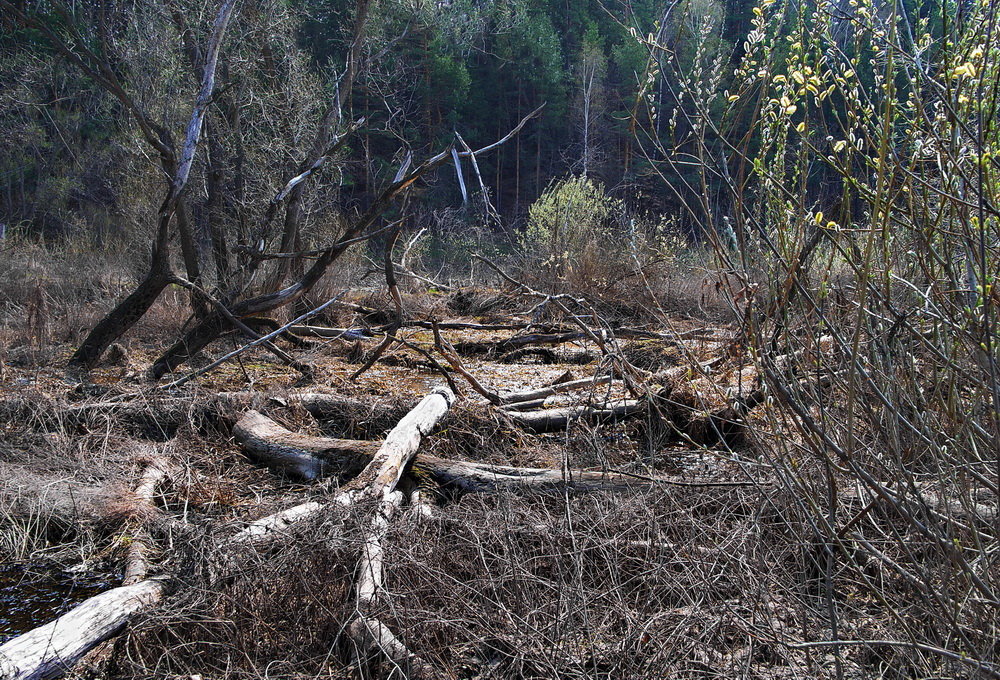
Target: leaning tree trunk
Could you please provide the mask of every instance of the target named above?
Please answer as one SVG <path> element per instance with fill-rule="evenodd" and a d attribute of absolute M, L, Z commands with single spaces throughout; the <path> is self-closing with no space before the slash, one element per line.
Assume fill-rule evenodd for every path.
<path fill-rule="evenodd" d="M 171 280 L 172 276 L 168 262 L 168 253 L 159 250 L 154 253 L 150 271 L 136 289 L 123 300 L 93 328 L 84 341 L 73 354 L 70 360 L 71 365 L 89 368 L 94 366 L 109 346 L 137 322 L 151 307 Z"/>
<path fill-rule="evenodd" d="M 165 148 L 166 154 L 162 162 L 163 168 L 172 178 L 166 197 L 159 211 L 157 233 L 153 246 L 149 272 L 137 288 L 95 327 L 71 358 L 70 364 L 89 368 L 96 364 L 107 347 L 136 323 L 152 305 L 172 279 L 169 260 L 170 223 L 177 212 L 183 191 L 187 184 L 198 146 L 205 116 L 213 97 L 216 69 L 222 41 L 237 0 L 223 0 L 215 19 L 202 73 L 201 86 L 195 101 L 179 159 L 173 157 L 173 149 Z"/>
<path fill-rule="evenodd" d="M 91 650 L 120 631 L 134 614 L 153 605 L 161 599 L 166 587 L 166 579 L 151 578 L 132 585 L 115 588 L 90 598 L 60 618 L 9 641 L 0 647 L 0 676 L 5 680 L 39 680 L 61 676 Z"/>

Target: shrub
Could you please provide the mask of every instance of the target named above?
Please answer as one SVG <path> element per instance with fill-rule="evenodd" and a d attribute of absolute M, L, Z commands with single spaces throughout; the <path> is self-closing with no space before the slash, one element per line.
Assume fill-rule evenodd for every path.
<path fill-rule="evenodd" d="M 529 209 L 528 223 L 520 243 L 531 268 L 551 290 L 596 283 L 609 273 L 608 254 L 617 250 L 611 246 L 621 239 L 614 227 L 615 218 L 624 216 L 624 207 L 621 201 L 608 195 L 602 185 L 585 177 L 572 177 L 553 183 Z"/>

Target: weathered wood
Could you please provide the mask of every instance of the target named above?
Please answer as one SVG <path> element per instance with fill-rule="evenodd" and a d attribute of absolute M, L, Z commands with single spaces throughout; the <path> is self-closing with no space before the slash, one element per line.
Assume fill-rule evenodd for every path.
<path fill-rule="evenodd" d="M 341 418 L 347 414 L 362 414 L 372 419 L 384 420 L 389 419 L 397 420 L 404 414 L 400 408 L 387 405 L 366 402 L 355 398 L 337 394 L 318 392 L 296 392 L 288 395 L 288 402 L 299 404 L 317 419 Z"/>
<path fill-rule="evenodd" d="M 373 518 L 362 544 L 362 552 L 359 564 L 356 591 L 359 612 L 369 611 L 376 602 L 383 590 L 384 551 L 382 545 L 388 532 L 389 523 L 403 502 L 403 494 L 398 491 L 388 492 Z"/>
<path fill-rule="evenodd" d="M 145 526 L 141 525 L 135 532 L 129 544 L 122 584 L 128 586 L 137 584 L 147 577 L 149 569 L 149 556 L 152 551 L 152 540 Z M 154 458 L 148 465 L 133 492 L 133 496 L 137 504 L 137 514 L 152 514 L 156 511 L 153 499 L 157 488 L 167 476 L 168 463 L 160 458 Z"/>
<path fill-rule="evenodd" d="M 319 443 L 319 439 L 289 432 L 258 412 L 252 410 L 245 413 L 233 428 L 233 436 L 241 442 L 252 460 L 282 474 L 298 480 L 311 481 L 321 476 L 358 474 L 379 450 L 377 443 L 365 441 L 325 438 Z"/>
<path fill-rule="evenodd" d="M 367 329 L 361 328 L 334 328 L 310 325 L 292 325 L 286 330 L 291 334 L 296 336 L 317 337 L 331 339 L 341 339 L 349 341 L 373 339 L 372 332 Z"/>
<path fill-rule="evenodd" d="M 579 389 L 604 385 L 612 381 L 612 375 L 603 375 L 565 382 L 538 389 L 501 395 L 501 404 L 512 404 L 543 399 L 553 395 Z"/>
<path fill-rule="evenodd" d="M 263 538 L 276 535 L 298 522 L 313 516 L 327 506 L 315 501 L 309 501 L 265 517 L 255 521 L 233 536 L 230 541 L 234 543 L 253 542 Z"/>
<path fill-rule="evenodd" d="M 360 497 L 381 497 L 394 491 L 407 465 L 416 455 L 423 437 L 430 433 L 440 419 L 448 412 L 455 400 L 454 393 L 448 388 L 438 387 L 425 397 L 389 432 L 384 441 L 363 471 L 351 482 L 349 491 L 356 501 Z"/>
<path fill-rule="evenodd" d="M 293 474 L 302 479 L 314 479 L 320 475 L 336 471 L 346 474 L 356 470 L 361 473 L 338 500 L 342 505 L 352 504 L 361 495 L 378 495 L 395 489 L 403 470 L 416 454 L 421 440 L 454 403 L 454 394 L 446 388 L 437 388 L 408 413 L 387 436 L 383 443 L 315 437 L 293 433 L 256 411 L 247 412 L 234 428 L 233 435 L 253 459 L 284 474 Z M 233 541 L 254 541 L 282 531 L 297 522 L 313 516 L 324 508 L 324 504 L 310 501 L 257 520 L 234 536 Z M 357 489 L 368 480 L 359 495 Z"/>
<path fill-rule="evenodd" d="M 418 452 L 412 464 L 413 470 L 449 490 L 460 493 L 494 491 L 519 488 L 538 490 L 567 487 L 575 491 L 630 489 L 647 487 L 660 483 L 670 483 L 671 479 L 642 478 L 611 472 L 514 467 L 467 461 L 450 460 Z M 310 456 L 312 451 L 326 451 L 332 448 L 329 442 L 343 441 L 292 433 L 262 415 L 251 423 L 246 423 L 236 438 L 247 451 L 263 444 L 298 450 L 299 456 Z M 303 504 L 283 512 L 299 520 L 319 509 L 309 504 Z M 265 525 L 273 521 L 281 530 L 287 526 L 282 513 L 258 521 Z"/>
<path fill-rule="evenodd" d="M 14 638 L 0 646 L 0 676 L 5 680 L 39 680 L 61 676 L 94 647 L 118 633 L 136 613 L 155 605 L 163 596 L 167 580 L 158 577 L 144 580 L 136 584 L 115 588 L 90 598 L 69 612 L 53 621 Z"/>
<path fill-rule="evenodd" d="M 442 677 L 438 670 L 410 651 L 392 632 L 385 624 L 376 619 L 368 617 L 358 617 L 348 627 L 348 635 L 357 645 L 358 656 L 362 658 L 374 656 L 378 654 L 383 655 L 397 668 L 402 670 L 404 677 L 414 680 L 430 680 Z"/>

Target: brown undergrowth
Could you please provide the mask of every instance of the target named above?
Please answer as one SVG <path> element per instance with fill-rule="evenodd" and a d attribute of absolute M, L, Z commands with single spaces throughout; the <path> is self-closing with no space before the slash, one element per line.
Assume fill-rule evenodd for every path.
<path fill-rule="evenodd" d="M 733 336 L 724 328 L 673 340 L 621 339 L 614 348 L 641 370 L 665 371 L 642 416 L 622 422 L 579 422 L 556 433 L 530 434 L 464 385 L 460 402 L 425 440 L 421 451 L 444 458 L 521 466 L 619 471 L 642 477 L 669 475 L 677 481 L 629 491 L 430 494 L 438 507 L 429 519 L 408 508 L 392 523 L 386 542 L 386 597 L 375 614 L 447 678 L 910 677 L 923 673 L 964 677 L 971 664 L 917 648 L 887 644 L 846 644 L 829 654 L 829 623 L 835 610 L 839 640 L 898 641 L 910 634 L 932 639 L 947 632 L 940 619 L 925 616 L 935 600 L 910 575 L 915 572 L 948 586 L 934 546 L 907 514 L 909 506 L 881 505 L 844 470 L 833 470 L 841 517 L 858 517 L 839 543 L 820 538 L 809 502 L 829 492 L 831 468 L 805 452 L 806 438 L 775 399 L 760 399 L 746 415 L 730 414 L 743 430 L 741 438 L 718 437 L 720 410 L 750 398 L 762 386 L 754 367 L 728 356 Z M 6 362 L 0 500 L 3 539 L 14 559 L 117 573 L 137 522 L 145 522 L 157 545 L 156 570 L 174 575 L 170 598 L 136 618 L 102 669 L 103 677 L 396 677 L 384 662 L 358 663 L 344 628 L 355 615 L 352 588 L 366 513 L 328 510 L 261 548 L 227 552 L 227 540 L 249 522 L 310 499 L 328 504 L 338 491 L 338 479 L 307 483 L 278 477 L 248 461 L 228 431 L 241 412 L 254 407 L 295 433 L 378 441 L 441 376 L 409 347 L 393 350 L 410 363 L 379 363 L 353 383 L 349 378 L 359 365 L 336 341 L 320 340 L 298 354 L 319 367 L 317 383 L 303 387 L 296 372 L 255 351 L 181 388 L 156 395 L 140 371 L 155 354 L 154 337 L 139 329 L 119 362 L 99 368 L 84 383 L 51 363 Z M 500 363 L 487 357 L 464 357 L 464 364 L 487 388 L 503 394 L 612 370 L 590 340 L 578 344 L 596 356 L 589 365 Z M 155 499 L 156 517 L 137 516 L 128 505 L 129 493 L 150 451 L 169 457 L 175 466 Z M 989 603 L 972 597 L 953 617 L 971 641 L 986 646 L 996 617 Z M 303 389 L 351 397 L 317 418 L 294 400 Z M 448 305 L 513 306 L 504 294 L 480 291 L 453 295 Z M 451 341 L 483 342 L 511 334 L 467 329 L 448 333 Z M 430 352 L 434 338 L 427 329 L 411 328 L 402 337 Z M 629 397 L 623 382 L 591 390 L 594 399 Z M 950 497 L 952 490 L 931 486 L 924 499 Z M 359 322 L 356 311 L 329 319 L 345 325 Z M 69 348 L 51 344 L 47 356 L 65 358 Z M 721 358 L 721 363 L 703 375 L 695 365 Z M 943 507 L 960 522 L 976 522 L 956 508 Z M 707 330 L 680 320 L 670 331 Z"/>

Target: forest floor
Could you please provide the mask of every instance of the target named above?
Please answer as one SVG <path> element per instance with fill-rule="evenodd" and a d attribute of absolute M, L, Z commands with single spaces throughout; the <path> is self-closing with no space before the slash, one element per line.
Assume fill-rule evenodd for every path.
<path fill-rule="evenodd" d="M 749 431 L 716 436 L 695 424 L 753 391 L 755 379 L 733 355 L 734 330 L 704 321 L 679 319 L 665 327 L 643 329 L 661 337 L 616 339 L 614 352 L 647 375 L 672 381 L 672 405 L 686 408 L 686 416 L 654 417 L 649 410 L 623 417 L 572 420 L 554 431 L 534 433 L 447 368 L 460 392 L 454 407 L 421 444 L 420 454 L 500 465 L 610 473 L 635 485 L 575 490 L 569 485 L 458 494 L 428 487 L 432 513 L 405 507 L 385 538 L 385 593 L 378 617 L 442 677 L 469 678 L 766 678 L 875 677 L 891 665 L 895 651 L 843 650 L 838 656 L 800 642 L 827 640 L 825 618 L 831 604 L 811 546 L 792 540 L 795 499 L 766 460 L 766 435 L 775 425 L 757 422 Z M 294 356 L 318 369 L 311 382 L 261 349 L 250 351 L 178 388 L 161 390 L 143 374 L 165 343 L 140 329 L 85 379 L 64 369 L 71 347 L 57 343 L 9 348 L 0 368 L 0 546 L 12 557 L 0 577 L 0 643 L 45 622 L 119 579 L 129 550 L 141 530 L 154 537 L 150 573 L 172 575 L 168 597 L 132 618 L 125 634 L 84 658 L 74 671 L 84 677 L 99 667 L 104 677 L 393 677 L 393 666 L 360 657 L 345 630 L 357 609 L 352 594 L 360 538 L 350 538 L 358 519 L 331 511 L 289 528 L 277 543 L 247 551 L 237 572 L 218 578 L 219 546 L 252 522 L 310 499 L 325 503 L 337 494 L 342 479 L 303 480 L 277 474 L 250 459 L 232 427 L 251 408 L 296 434 L 378 442 L 415 403 L 446 379 L 428 360 L 436 343 L 432 329 L 404 327 L 399 336 L 424 352 L 397 345 L 358 378 L 351 379 L 377 340 L 310 339 Z M 507 395 L 610 372 L 609 356 L 590 338 L 536 346 L 542 351 L 504 364 L 499 353 L 477 349 L 524 334 L 524 330 L 441 330 L 453 348 L 465 347 L 460 364 L 490 392 Z M 843 637 L 879 637 L 894 624 L 872 596 L 844 583 L 835 595 Z M 556 394 L 534 409 L 554 409 L 570 403 L 611 404 L 633 397 L 618 373 L 612 381 L 569 396 Z M 139 507 L 130 493 L 153 458 L 169 460 L 169 478 L 154 494 L 155 512 Z M 508 308 L 477 314 L 465 307 L 446 321 L 473 324 L 528 323 Z M 342 410 L 318 418 L 295 397 L 305 391 L 346 399 Z M 238 345 L 234 337 L 209 348 L 215 357 Z"/>

